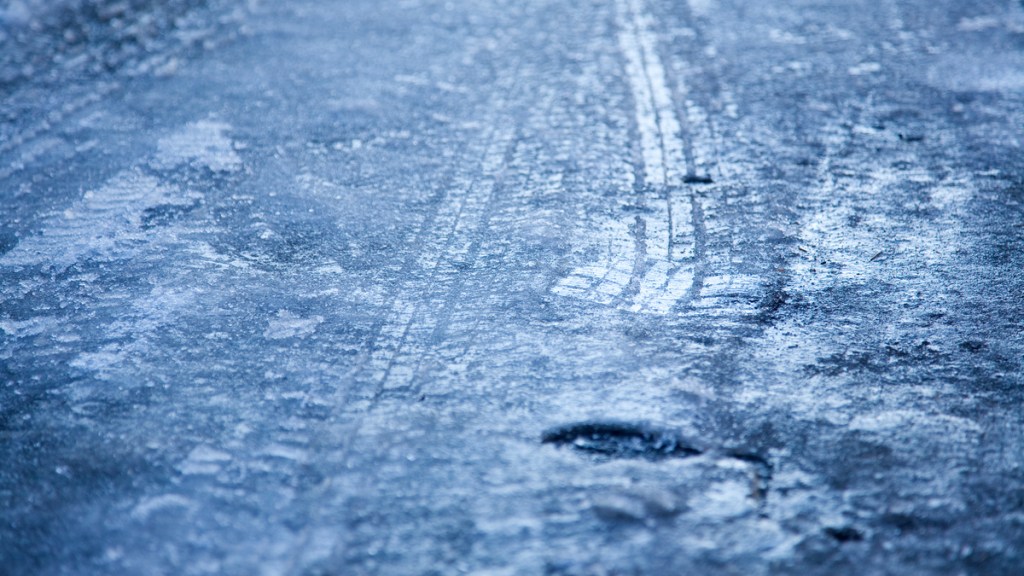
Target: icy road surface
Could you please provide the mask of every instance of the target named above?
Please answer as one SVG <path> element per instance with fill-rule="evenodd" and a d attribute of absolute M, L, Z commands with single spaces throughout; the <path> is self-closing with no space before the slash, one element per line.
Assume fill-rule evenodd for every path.
<path fill-rule="evenodd" d="M 5 0 L 0 15 L 0 574 L 343 575 L 1019 574 L 1024 562 L 1024 152 L 1024 9 L 1018 1 L 896 0 L 630 0 L 68 1 Z"/>

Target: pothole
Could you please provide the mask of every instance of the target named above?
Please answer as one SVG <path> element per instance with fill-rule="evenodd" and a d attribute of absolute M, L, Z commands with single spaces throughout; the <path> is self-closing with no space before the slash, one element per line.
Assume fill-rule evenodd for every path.
<path fill-rule="evenodd" d="M 823 530 L 827 535 L 837 542 L 842 543 L 863 541 L 864 537 L 863 533 L 859 530 L 853 527 L 847 526 L 843 526 L 839 527 L 827 527 Z"/>
<path fill-rule="evenodd" d="M 541 442 L 559 445 L 567 445 L 579 452 L 602 458 L 614 459 L 621 458 L 641 458 L 654 461 L 669 458 L 681 458 L 700 454 L 701 450 L 687 444 L 677 432 L 638 423 L 588 421 L 551 428 L 543 433 Z"/>
<path fill-rule="evenodd" d="M 703 174 L 690 174 L 684 175 L 683 182 L 687 184 L 709 184 L 713 183 L 713 179 L 709 175 Z"/>

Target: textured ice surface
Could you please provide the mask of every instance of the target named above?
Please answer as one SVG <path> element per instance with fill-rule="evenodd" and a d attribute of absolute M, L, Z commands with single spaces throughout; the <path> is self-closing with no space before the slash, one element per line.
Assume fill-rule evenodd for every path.
<path fill-rule="evenodd" d="M 16 26 L 28 24 L 33 18 L 37 18 L 64 8 L 70 7 L 75 4 L 75 0 L 4 0 L 0 5 L 0 23 L 6 26 Z"/>
<path fill-rule="evenodd" d="M 1020 469 L 1024 460 L 1022 294 L 1021 7 L 1018 2 L 927 0 L 836 3 L 638 0 L 595 2 L 412 0 L 396 5 L 370 1 L 90 0 L 81 11 L 25 0 L 3 3 L 0 58 L 0 558 L 0 572 L 20 574 L 1017 574 L 1024 559 Z"/>

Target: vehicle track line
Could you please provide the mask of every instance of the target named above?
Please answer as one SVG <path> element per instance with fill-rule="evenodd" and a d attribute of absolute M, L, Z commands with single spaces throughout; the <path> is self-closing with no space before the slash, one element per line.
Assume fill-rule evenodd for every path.
<path fill-rule="evenodd" d="M 674 167 L 685 166 L 684 150 L 686 146 L 681 137 L 682 131 L 681 123 L 674 110 L 671 94 L 668 88 L 664 66 L 655 49 L 656 39 L 649 26 L 650 15 L 646 14 L 640 0 L 618 0 L 615 5 L 620 28 L 618 36 L 619 45 L 625 60 L 626 75 L 633 95 L 636 109 L 634 115 L 640 135 L 644 161 L 644 176 L 647 185 L 659 188 L 680 183 L 678 174 Z"/>
<path fill-rule="evenodd" d="M 697 231 L 703 229 L 698 199 L 681 187 L 695 171 L 691 143 L 687 140 L 685 127 L 678 114 L 664 64 L 657 51 L 657 36 L 651 27 L 652 19 L 641 0 L 617 0 L 614 10 L 619 29 L 617 39 L 634 108 L 632 118 L 639 141 L 640 159 L 634 166 L 634 176 L 644 213 L 634 217 L 634 222 L 624 226 L 632 240 L 632 257 L 610 255 L 605 272 L 595 274 L 595 265 L 578 267 L 552 290 L 558 294 L 586 299 L 602 304 L 615 303 L 618 307 L 634 312 L 667 314 L 679 301 L 699 295 L 700 285 L 694 290 L 694 273 L 688 268 L 707 251 L 698 247 Z M 614 274 L 622 257 L 632 266 L 628 280 L 617 282 L 618 274 Z M 677 257 L 677 245 L 681 242 L 694 245 L 692 257 Z M 609 221 L 606 231 L 612 234 L 606 241 L 612 247 L 622 226 Z M 690 194 L 686 203 L 675 197 L 680 194 Z M 592 280 L 585 290 L 581 285 L 588 277 Z M 692 220 L 683 226 L 680 217 Z"/>
<path fill-rule="evenodd" d="M 437 208 L 423 222 L 415 234 L 417 249 L 410 252 L 402 263 L 401 275 L 404 279 L 387 306 L 385 319 L 377 323 L 370 338 L 363 347 L 362 358 L 349 373 L 350 387 L 337 387 L 329 403 L 343 409 L 350 407 L 358 400 L 366 401 L 365 412 L 369 411 L 381 401 L 395 372 L 399 357 L 419 324 L 423 323 L 423 297 L 420 288 L 428 289 L 435 284 L 446 259 L 449 272 L 459 276 L 460 262 L 454 261 L 452 247 L 458 244 L 457 238 L 468 219 L 467 212 L 472 206 L 474 196 L 484 196 L 479 191 L 486 190 L 486 198 L 477 198 L 479 206 L 485 211 L 495 195 L 494 189 L 500 180 L 497 170 L 505 168 L 509 147 L 514 146 L 514 130 L 498 111 L 507 109 L 507 94 L 512 93 L 521 71 L 516 66 L 509 75 L 512 86 L 498 86 L 495 92 L 501 96 L 489 102 L 483 123 L 491 128 L 483 140 L 486 144 L 478 168 L 469 179 L 457 176 L 443 188 Z M 348 409 L 350 420 L 343 428 L 341 447 L 334 455 L 340 465 L 345 467 L 351 456 L 352 438 L 357 437 L 364 424 L 365 414 Z M 293 558 L 293 567 L 297 567 L 310 545 L 311 527 L 322 524 L 321 514 L 314 512 Z M 333 477 L 328 477 L 310 501 L 322 501 L 336 490 Z M 437 231 L 439 219 L 448 226 L 442 241 L 432 241 L 431 234 Z M 411 379 L 415 377 L 415 366 L 405 374 L 407 381 L 389 388 L 407 388 Z M 468 256 L 470 264 L 474 256 L 471 241 L 468 250 L 457 252 Z M 417 267 L 425 271 L 424 277 L 409 278 Z M 426 321 L 428 332 L 436 332 L 437 322 Z M 394 344 L 385 347 L 381 339 L 384 335 Z M 480 180 L 491 179 L 491 186 L 480 186 Z M 338 438 L 338 434 L 325 431 L 322 435 L 330 434 Z M 477 218 L 486 218 L 485 213 Z M 414 298 L 405 298 L 412 293 Z"/>
<path fill-rule="evenodd" d="M 475 179 L 463 193 L 450 231 L 445 241 L 438 251 L 430 257 L 432 264 L 426 277 L 422 282 L 428 289 L 438 283 L 438 276 L 442 268 L 455 274 L 454 285 L 450 290 L 456 293 L 460 288 L 461 269 L 472 265 L 476 258 L 480 228 L 486 225 L 489 207 L 493 202 L 496 189 L 500 183 L 503 166 L 507 164 L 510 146 L 514 146 L 515 139 L 511 130 L 500 127 L 491 132 L 490 143 L 481 165 L 481 177 Z M 390 379 L 413 330 L 414 324 L 426 322 L 425 330 L 430 333 L 430 340 L 435 341 L 439 339 L 438 330 L 443 327 L 451 313 L 452 302 L 457 296 L 448 296 L 437 318 L 432 322 L 422 310 L 423 297 L 418 298 L 393 353 L 389 355 L 386 366 L 378 377 L 375 373 L 376 388 L 373 397 L 377 400 L 388 388 L 402 388 L 408 385 L 413 373 L 408 374 L 404 381 L 395 386 L 389 385 Z M 473 238 L 466 253 L 452 255 L 450 247 L 465 244 L 468 238 Z"/>

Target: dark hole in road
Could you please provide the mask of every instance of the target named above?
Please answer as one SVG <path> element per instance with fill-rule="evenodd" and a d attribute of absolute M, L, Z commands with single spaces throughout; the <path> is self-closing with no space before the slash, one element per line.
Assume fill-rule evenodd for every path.
<path fill-rule="evenodd" d="M 980 352 L 986 348 L 986 343 L 981 341 L 973 340 L 969 340 L 960 343 L 960 348 L 964 350 L 972 353 L 976 353 Z M 2 248 L 0 248 L 0 253 L 2 253 Z"/>
<path fill-rule="evenodd" d="M 863 534 L 855 528 L 847 526 L 842 527 L 828 527 L 824 530 L 826 534 L 839 543 L 856 542 L 863 540 Z"/>
<path fill-rule="evenodd" d="M 711 177 L 707 175 L 688 174 L 683 177 L 683 182 L 689 184 L 710 184 L 714 182 Z"/>
<path fill-rule="evenodd" d="M 581 422 L 549 429 L 542 434 L 542 442 L 569 446 L 578 451 L 605 458 L 643 458 L 649 460 L 659 460 L 672 457 L 680 458 L 700 454 L 700 450 L 686 444 L 679 434 L 672 431 L 651 427 L 644 424 L 617 422 Z"/>
<path fill-rule="evenodd" d="M 763 476 L 767 480 L 771 480 L 773 472 L 773 467 L 768 459 L 757 454 L 735 450 L 729 450 L 727 455 L 738 460 L 749 463 L 755 467 L 759 475 Z"/>

